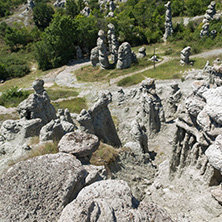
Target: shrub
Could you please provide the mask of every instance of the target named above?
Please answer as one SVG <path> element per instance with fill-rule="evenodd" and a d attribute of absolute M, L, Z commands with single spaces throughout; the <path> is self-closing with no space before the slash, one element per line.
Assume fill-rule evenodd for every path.
<path fill-rule="evenodd" d="M 0 105 L 7 107 L 13 107 L 18 105 L 18 104 L 29 96 L 29 92 L 27 91 L 19 90 L 17 86 L 15 86 L 3 92 L 0 98 Z"/>

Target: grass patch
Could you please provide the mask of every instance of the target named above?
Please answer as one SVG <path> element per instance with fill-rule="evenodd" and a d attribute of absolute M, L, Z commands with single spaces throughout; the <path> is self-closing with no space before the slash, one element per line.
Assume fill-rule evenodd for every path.
<path fill-rule="evenodd" d="M 124 78 L 117 82 L 117 86 L 127 86 L 125 87 L 129 86 L 134 85 L 139 83 L 145 79 L 144 76 L 143 76 L 140 74 L 134 74 L 136 75 L 129 76 L 125 78 Z"/>
<path fill-rule="evenodd" d="M 21 158 L 14 160 L 12 160 L 9 164 L 9 166 L 11 166 L 21 161 L 24 161 L 35 157 L 40 156 L 47 154 L 54 154 L 59 152 L 58 147 L 58 142 L 47 142 L 29 151 L 26 155 L 21 157 Z M 35 137 L 30 141 L 30 145 L 36 145 L 38 138 Z"/>
<path fill-rule="evenodd" d="M 19 115 L 16 111 L 14 114 L 14 112 L 11 114 L 0 114 L 0 121 L 4 121 L 10 119 L 10 120 L 14 120 L 19 119 Z"/>
<path fill-rule="evenodd" d="M 59 102 L 52 102 L 52 103 L 55 107 L 57 109 L 63 108 L 62 109 L 68 108 L 71 113 L 80 113 L 82 109 L 87 109 L 86 99 L 81 97 L 78 97 L 70 100 L 66 100 Z"/>
<path fill-rule="evenodd" d="M 66 98 L 71 97 L 78 96 L 78 92 L 76 92 L 74 88 L 70 88 L 60 87 L 55 84 L 54 86 L 47 89 L 46 90 L 48 95 L 51 101 L 52 100 L 56 100 L 62 98 Z"/>
<path fill-rule="evenodd" d="M 108 165 L 113 162 L 117 160 L 116 159 L 118 156 L 120 151 L 118 149 L 114 148 L 111 146 L 100 142 L 100 146 L 99 147 L 93 154 L 90 160 L 90 163 L 94 165 Z"/>
<path fill-rule="evenodd" d="M 29 96 L 30 92 L 28 91 L 19 90 L 17 86 L 15 86 L 3 92 L 1 96 L 0 97 L 0 105 L 4 106 L 8 108 L 9 107 L 15 107 L 19 105 L 19 103 L 26 99 Z"/>
<path fill-rule="evenodd" d="M 132 64 L 130 68 L 126 69 L 119 70 L 117 69 L 112 69 L 104 70 L 99 67 L 93 67 L 90 65 L 83 67 L 80 69 L 74 72 L 78 81 L 83 82 L 91 82 L 104 81 L 108 81 L 112 78 L 114 78 L 120 76 L 126 75 L 130 73 L 138 71 L 152 65 L 153 63 L 150 61 L 148 61 L 149 56 L 144 57 L 146 58 L 140 59 L 139 58 L 138 63 L 134 64 Z"/>

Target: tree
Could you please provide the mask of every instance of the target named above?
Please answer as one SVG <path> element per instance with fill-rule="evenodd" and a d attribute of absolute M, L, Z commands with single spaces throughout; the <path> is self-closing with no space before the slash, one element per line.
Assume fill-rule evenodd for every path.
<path fill-rule="evenodd" d="M 43 2 L 39 2 L 41 3 L 37 3 L 36 5 L 33 9 L 33 19 L 35 23 L 36 26 L 40 29 L 45 29 L 50 23 L 52 19 L 54 12 L 53 8 L 45 3 Z"/>
<path fill-rule="evenodd" d="M 80 11 L 79 12 L 78 7 L 75 1 L 76 0 L 67 0 L 66 3 L 66 11 L 67 15 L 69 15 L 73 18 L 77 15 L 78 15 Z"/>
<path fill-rule="evenodd" d="M 6 80 L 8 76 L 8 73 L 6 67 L 3 63 L 0 63 L 0 80 Z"/>
<path fill-rule="evenodd" d="M 61 15 L 56 13 L 52 21 L 43 34 L 42 40 L 37 43 L 35 49 L 36 47 L 36 58 L 38 62 L 40 68 L 44 70 L 51 68 L 57 67 L 65 64 L 74 57 L 75 51 L 75 43 L 77 39 L 76 30 L 76 25 L 74 20 L 69 16 L 65 15 L 61 16 Z"/>

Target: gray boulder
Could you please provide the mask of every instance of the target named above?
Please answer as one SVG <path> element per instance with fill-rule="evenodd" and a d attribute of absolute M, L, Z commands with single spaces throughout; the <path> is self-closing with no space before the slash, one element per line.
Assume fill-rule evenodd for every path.
<path fill-rule="evenodd" d="M 72 201 L 77 195 L 84 185 L 84 181 L 88 173 L 82 167 L 81 163 L 74 157 L 70 155 L 62 153 L 51 154 L 33 158 L 25 161 L 20 162 L 11 167 L 7 172 L 5 172 L 0 180 L 0 191 L 1 201 L 0 205 L 1 221 L 57 221 L 64 207 Z"/>
<path fill-rule="evenodd" d="M 93 67 L 96 67 L 97 64 L 99 64 L 99 54 L 98 47 L 94 47 L 91 51 L 90 58 L 91 63 Z"/>
<path fill-rule="evenodd" d="M 64 131 L 59 119 L 55 119 L 57 120 L 51 120 L 49 123 L 42 127 L 41 131 L 40 132 L 40 140 L 41 142 L 51 140 L 55 141 L 59 141 L 63 136 L 65 132 Z"/>
<path fill-rule="evenodd" d="M 215 142 L 210 146 L 208 148 L 205 153 L 208 159 L 210 164 L 216 169 L 220 171 L 221 175 L 222 173 L 222 134 L 221 134 L 217 136 Z"/>
<path fill-rule="evenodd" d="M 127 42 L 125 42 L 121 44 L 118 51 L 118 58 L 117 65 L 117 69 L 122 69 L 129 68 L 131 66 L 132 60 L 132 56 L 131 47 L 129 43 Z"/>
<path fill-rule="evenodd" d="M 72 132 L 67 134 L 63 136 L 58 145 L 59 151 L 61 152 L 70 153 L 74 155 L 78 158 L 90 158 L 93 152 L 97 149 L 99 145 L 99 141 L 98 137 L 92 134 L 87 133 L 83 131 L 77 130 L 74 132 Z"/>
<path fill-rule="evenodd" d="M 23 118 L 27 120 L 39 118 L 41 119 L 43 124 L 47 124 L 49 122 L 53 119 L 56 119 L 56 111 L 52 104 L 51 105 L 50 100 L 43 86 L 45 81 L 38 79 L 33 82 L 33 87 L 35 91 L 35 93 L 30 95 L 27 99 L 20 103 L 18 107 L 17 108 L 18 113 L 19 113 L 21 118 Z"/>
<path fill-rule="evenodd" d="M 138 207 L 139 203 L 132 194 L 130 189 L 126 182 L 119 180 L 107 180 L 94 183 L 93 184 L 82 189 L 77 198 L 67 206 L 63 211 L 61 216 L 58 222 L 72 222 L 76 221 L 76 218 L 81 218 L 81 222 L 90 221 L 107 221 L 111 222 L 118 221 L 124 222 L 133 220 L 134 221 L 142 222 L 143 221 L 172 221 L 165 212 L 157 207 L 152 206 L 148 204 L 142 203 Z"/>
<path fill-rule="evenodd" d="M 145 47 L 141 47 L 141 49 L 140 47 L 138 51 L 139 53 L 137 56 L 137 58 L 144 58 L 146 55 L 146 48 Z"/>
<path fill-rule="evenodd" d="M 90 13 L 90 8 L 87 6 L 85 7 L 84 8 L 81 12 L 81 14 L 87 17 L 89 16 L 91 12 Z"/>

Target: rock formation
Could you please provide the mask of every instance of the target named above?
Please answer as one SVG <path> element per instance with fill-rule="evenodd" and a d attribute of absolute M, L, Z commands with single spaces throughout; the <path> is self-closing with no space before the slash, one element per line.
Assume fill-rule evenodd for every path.
<path fill-rule="evenodd" d="M 213 20 L 214 15 L 216 14 L 216 8 L 215 10 L 216 2 L 214 1 L 212 1 L 208 7 L 204 16 L 202 29 L 200 33 L 200 35 L 201 39 L 202 37 L 210 35 L 209 34 L 209 25 L 211 24 L 209 24 L 211 20 Z"/>
<path fill-rule="evenodd" d="M 87 176 L 87 172 L 76 158 L 67 154 L 59 153 L 57 154 L 51 154 L 38 157 L 28 160 L 20 162 L 11 167 L 2 177 L 0 180 L 0 189 L 1 201 L 0 208 L 2 221 L 57 221 L 64 207 L 77 196 L 78 192 L 84 187 L 84 181 Z"/>
<path fill-rule="evenodd" d="M 171 86 L 172 92 L 171 90 L 169 97 L 167 101 L 167 106 L 165 114 L 167 118 L 171 118 L 174 117 L 174 116 L 178 109 L 179 103 L 181 102 L 182 96 L 181 90 L 179 88 L 177 83 L 175 83 L 171 84 Z"/>
<path fill-rule="evenodd" d="M 109 11 L 111 12 L 115 12 L 113 11 L 117 8 L 116 7 L 114 3 L 115 2 L 111 0 L 109 3 Z"/>
<path fill-rule="evenodd" d="M 177 129 L 173 145 L 173 154 L 170 166 L 170 173 L 172 177 L 175 172 L 182 173 L 185 167 L 190 166 L 194 166 L 201 171 L 201 174 L 205 176 L 206 183 L 210 185 L 216 185 L 222 182 L 222 176 L 219 167 L 220 163 L 219 159 L 221 158 L 220 154 L 220 138 L 222 123 L 222 104 L 222 87 L 218 87 L 214 89 L 209 89 L 209 86 L 202 83 L 196 83 L 192 94 L 185 100 L 186 107 L 185 111 L 181 112 L 177 121 Z M 215 145 L 210 146 L 211 144 Z"/>
<path fill-rule="evenodd" d="M 100 67 L 103 69 L 108 69 L 110 66 L 108 59 L 107 53 L 107 49 L 105 45 L 105 34 L 103 30 L 100 30 L 98 33 L 97 45 L 98 48 L 99 60 Z"/>
<path fill-rule="evenodd" d="M 121 146 L 121 143 L 116 131 L 116 129 L 109 110 L 108 105 L 111 101 L 111 100 L 108 95 L 103 94 L 99 100 L 87 111 L 83 109 L 77 118 L 78 123 L 79 122 L 83 129 L 87 131 L 89 133 L 94 134 L 105 143 L 109 144 L 115 147 L 117 147 Z"/>
<path fill-rule="evenodd" d="M 36 5 L 35 4 L 33 0 L 28 0 L 27 2 L 28 6 L 28 10 L 30 7 L 30 9 L 34 9 L 32 8 Z"/>
<path fill-rule="evenodd" d="M 51 140 L 55 141 L 59 141 L 62 137 L 64 135 L 64 131 L 59 119 L 55 119 L 57 120 L 52 120 L 47 124 L 43 126 L 40 132 L 40 142 Z"/>
<path fill-rule="evenodd" d="M 140 47 L 142 48 L 139 48 L 138 52 L 139 52 L 137 57 L 140 58 L 144 58 L 146 55 L 146 48 L 144 47 Z"/>
<path fill-rule="evenodd" d="M 83 57 L 82 51 L 80 47 L 78 46 L 76 46 L 76 58 L 78 59 L 82 59 Z"/>
<path fill-rule="evenodd" d="M 44 85 L 44 81 L 39 79 L 33 82 L 33 87 L 35 91 L 35 93 L 30 95 L 27 99 L 20 103 L 18 107 L 17 108 L 18 113 L 19 113 L 21 118 L 23 118 L 27 120 L 39 118 L 41 119 L 43 124 L 47 124 L 49 122 L 53 119 L 56 119 L 56 111 L 55 109 L 50 102 L 50 100 L 43 86 Z"/>
<path fill-rule="evenodd" d="M 98 47 L 94 47 L 91 51 L 90 58 L 91 63 L 94 68 L 95 66 L 96 68 L 97 64 L 99 64 L 99 54 Z"/>
<path fill-rule="evenodd" d="M 98 137 L 92 134 L 87 133 L 83 131 L 77 130 L 74 132 L 72 132 L 67 134 L 63 136 L 58 145 L 59 151 L 62 152 L 74 154 L 78 159 L 82 160 L 82 159 L 87 161 L 85 162 L 89 162 L 89 160 L 93 152 L 97 149 L 99 145 L 99 141 Z"/>
<path fill-rule="evenodd" d="M 87 17 L 90 15 L 90 8 L 87 6 L 85 7 L 84 8 L 81 12 L 81 14 Z"/>
<path fill-rule="evenodd" d="M 56 1 L 53 5 L 55 6 L 53 7 L 64 8 L 65 8 L 66 1 L 64 0 L 56 0 Z"/>
<path fill-rule="evenodd" d="M 208 10 L 207 8 L 206 12 L 204 16 L 203 23 L 209 23 L 212 19 L 213 21 L 213 18 L 216 13 L 216 8 L 215 10 L 216 4 L 215 0 L 214 2 L 213 0 L 208 7 Z"/>
<path fill-rule="evenodd" d="M 189 47 L 185 47 L 181 52 L 180 64 L 182 65 L 189 64 L 190 60 L 189 62 L 189 57 L 191 53 L 190 50 L 191 52 L 191 47 L 187 46 Z"/>
<path fill-rule="evenodd" d="M 131 47 L 129 43 L 127 42 L 125 42 L 121 44 L 118 51 L 118 58 L 117 65 L 117 69 L 122 69 L 129 68 L 131 66 L 132 60 L 132 56 Z"/>
<path fill-rule="evenodd" d="M 118 56 L 118 52 L 119 44 L 116 38 L 115 33 L 115 28 L 113 24 L 109 23 L 108 26 L 108 38 L 107 36 L 109 47 L 109 52 L 111 53 L 111 57 L 114 64 L 118 63 L 117 62 Z"/>
<path fill-rule="evenodd" d="M 145 221 L 172 221 L 165 211 L 156 206 L 152 204 L 143 203 L 139 203 L 132 194 L 131 191 L 126 182 L 119 180 L 107 180 L 105 181 L 97 182 L 93 184 L 82 189 L 77 198 L 66 207 L 63 211 L 61 216 L 58 222 L 72 222 L 76 221 L 76 218 L 81 218 L 81 220 L 85 222 L 89 220 L 92 221 L 111 221 L 109 222 L 120 221 L 124 222 L 132 220 L 140 222 Z"/>
<path fill-rule="evenodd" d="M 167 4 L 163 5 L 166 7 L 165 24 L 165 32 L 163 37 L 164 41 L 166 41 L 168 37 L 172 35 L 173 31 L 172 19 L 171 8 L 171 3 L 172 2 L 168 1 Z"/>

